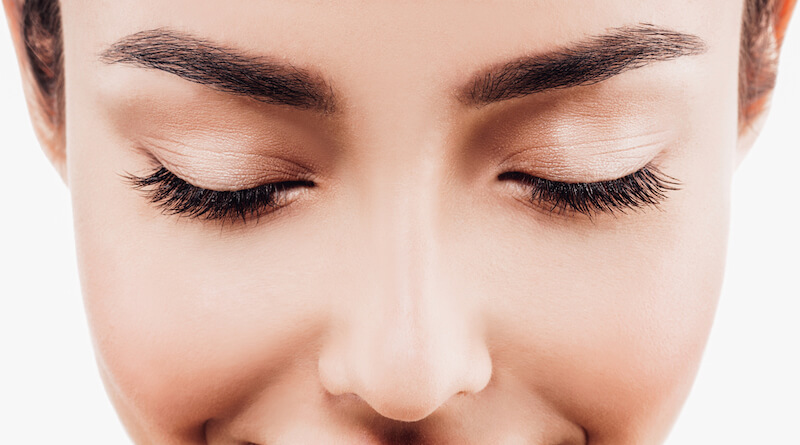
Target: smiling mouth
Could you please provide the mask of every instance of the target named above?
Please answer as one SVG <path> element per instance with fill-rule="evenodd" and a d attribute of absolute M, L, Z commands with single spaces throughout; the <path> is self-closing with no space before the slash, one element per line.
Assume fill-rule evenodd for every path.
<path fill-rule="evenodd" d="M 425 435 L 416 429 L 406 427 L 376 434 L 376 438 L 365 442 L 348 442 L 348 445 L 436 445 L 453 444 L 466 445 L 462 436 L 457 439 L 452 441 L 442 442 L 440 440 L 432 441 L 424 436 Z M 588 434 L 584 428 L 580 428 L 583 430 L 583 436 L 580 440 L 576 438 L 565 439 L 556 443 L 544 443 L 533 440 L 523 445 L 588 445 L 589 441 Z M 266 443 L 246 442 L 241 445 L 272 445 Z M 479 445 L 495 445 L 495 443 L 487 443 Z M 504 441 L 500 443 L 513 443 L 509 441 Z M 515 444 L 520 442 L 513 441 Z"/>

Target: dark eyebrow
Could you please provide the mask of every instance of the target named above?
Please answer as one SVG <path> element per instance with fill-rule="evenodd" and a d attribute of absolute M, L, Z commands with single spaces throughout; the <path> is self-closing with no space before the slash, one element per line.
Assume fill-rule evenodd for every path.
<path fill-rule="evenodd" d="M 524 57 L 491 67 L 487 70 L 474 76 L 457 95 L 462 103 L 478 107 L 488 104 L 550 90 L 595 84 L 627 71 L 645 66 L 653 62 L 669 60 L 704 53 L 707 48 L 703 40 L 697 36 L 642 23 L 637 25 L 614 28 L 605 34 L 589 38 L 578 43 L 543 54 Z"/>
<path fill-rule="evenodd" d="M 261 56 L 249 56 L 240 51 L 180 32 L 164 28 L 136 32 L 119 40 L 100 53 L 100 60 L 109 64 L 120 63 L 164 71 L 178 76 L 186 80 L 207 86 L 219 91 L 245 96 L 270 104 L 283 105 L 304 109 L 311 109 L 325 113 L 334 112 L 334 97 L 332 89 L 321 77 L 287 63 L 277 62 Z"/>

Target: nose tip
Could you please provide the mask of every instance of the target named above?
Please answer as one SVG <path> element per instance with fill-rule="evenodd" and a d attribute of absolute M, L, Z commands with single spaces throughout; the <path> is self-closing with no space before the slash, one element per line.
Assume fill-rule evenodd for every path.
<path fill-rule="evenodd" d="M 416 422 L 426 418 L 439 409 L 446 402 L 441 402 L 432 396 L 429 401 L 417 400 L 397 400 L 387 401 L 385 397 L 373 397 L 367 396 L 366 400 L 358 394 L 354 393 L 347 393 L 346 395 L 367 405 L 374 411 L 384 418 L 404 422 Z M 463 394 L 465 392 L 461 391 L 455 395 Z M 448 400 L 452 397 L 444 397 Z"/>
<path fill-rule="evenodd" d="M 437 379 L 432 375 L 409 375 L 405 372 L 398 372 L 398 374 L 384 383 L 366 385 L 359 390 L 359 395 L 369 406 L 383 417 L 405 422 L 415 422 L 428 417 L 445 405 L 452 399 L 464 394 L 479 392 L 487 385 L 489 372 L 482 375 L 466 375 L 455 377 L 449 381 L 444 379 Z"/>
<path fill-rule="evenodd" d="M 328 392 L 333 395 L 355 396 L 383 417 L 404 422 L 414 422 L 426 418 L 445 405 L 453 398 L 461 395 L 478 393 L 488 385 L 492 371 L 491 362 L 486 348 L 474 348 L 470 351 L 459 350 L 457 343 L 448 348 L 424 351 L 420 349 L 398 353 L 397 348 L 388 347 L 370 354 L 364 354 L 369 349 L 361 349 L 362 354 L 338 354 L 331 349 L 321 355 L 318 363 L 320 380 Z M 350 359 L 341 360 L 348 355 Z"/>

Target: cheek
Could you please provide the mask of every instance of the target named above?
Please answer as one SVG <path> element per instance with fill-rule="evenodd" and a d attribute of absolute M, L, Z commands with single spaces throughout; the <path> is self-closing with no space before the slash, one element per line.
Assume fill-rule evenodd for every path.
<path fill-rule="evenodd" d="M 96 236 L 97 232 L 89 230 L 81 247 L 85 302 L 96 344 L 98 357 L 116 395 L 136 408 L 140 423 L 171 428 L 164 434 L 174 434 L 185 428 L 199 425 L 203 420 L 237 409 L 237 404 L 263 387 L 268 380 L 279 378 L 285 364 L 290 362 L 301 351 L 315 348 L 324 309 L 318 297 L 323 291 L 314 288 L 314 259 L 295 249 L 288 250 L 278 242 L 264 242 L 246 249 L 234 242 L 222 247 L 212 240 L 200 242 L 176 233 L 169 239 L 151 231 L 138 232 L 134 243 L 122 236 L 116 240 Z M 205 245 L 202 254 L 188 244 Z"/>
<path fill-rule="evenodd" d="M 76 238 L 84 299 L 99 362 L 108 390 L 124 421 L 132 430 L 143 424 L 158 431 L 158 435 L 194 440 L 197 427 L 206 419 L 229 412 L 280 374 L 295 356 L 314 357 L 298 351 L 315 348 L 325 308 L 319 283 L 324 264 L 314 248 L 323 234 L 308 225 L 315 218 L 262 225 L 247 230 L 248 235 L 210 228 L 202 223 L 163 216 L 115 175 L 124 171 L 136 171 L 143 161 L 119 150 L 107 150 L 115 141 L 78 141 L 77 136 L 90 133 L 77 131 L 73 145 L 81 147 L 71 158 L 73 174 L 72 185 Z"/>
<path fill-rule="evenodd" d="M 493 354 L 493 362 L 504 363 L 504 371 L 524 377 L 531 391 L 553 402 L 590 431 L 598 443 L 650 443 L 650 436 L 637 436 L 667 429 L 677 413 L 693 380 L 713 318 L 722 277 L 724 256 L 724 236 L 706 238 L 695 244 L 689 242 L 678 249 L 666 248 L 677 239 L 640 236 L 611 236 L 574 245 L 542 242 L 531 245 L 525 260 L 518 259 L 505 269 L 503 283 L 491 286 L 494 290 L 488 325 L 492 327 L 489 344 L 498 345 Z"/>
<path fill-rule="evenodd" d="M 732 152 L 718 137 L 712 144 L 663 168 L 685 185 L 662 205 L 663 212 L 656 210 L 598 219 L 593 223 L 569 226 L 570 222 L 534 221 L 516 218 L 497 220 L 463 236 L 462 245 L 491 229 L 509 235 L 497 238 L 486 250 L 495 252 L 498 266 L 486 275 L 484 292 L 493 297 L 489 308 L 492 344 L 499 345 L 492 356 L 495 363 L 507 363 L 501 372 L 525 376 L 530 392 L 542 395 L 585 426 L 596 443 L 653 443 L 663 439 L 690 389 L 711 327 L 722 281 L 727 241 L 729 176 L 728 166 Z"/>

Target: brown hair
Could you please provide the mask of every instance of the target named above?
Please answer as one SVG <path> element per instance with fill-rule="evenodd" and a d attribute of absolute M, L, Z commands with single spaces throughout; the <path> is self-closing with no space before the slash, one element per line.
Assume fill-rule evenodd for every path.
<path fill-rule="evenodd" d="M 746 0 L 741 32 L 739 87 L 739 125 L 742 130 L 763 110 L 767 99 L 774 86 L 777 72 L 777 61 L 781 42 L 789 16 L 788 11 L 793 7 L 796 0 Z M 22 0 L 22 26 L 26 51 L 31 73 L 36 83 L 44 116 L 53 126 L 54 130 L 60 130 L 64 120 L 63 49 L 60 8 L 58 0 Z"/>
<path fill-rule="evenodd" d="M 762 112 L 770 93 L 774 88 L 777 71 L 777 66 L 779 51 L 789 14 L 778 14 L 789 11 L 778 10 L 779 5 L 788 10 L 794 6 L 795 0 L 787 0 L 780 2 L 773 0 L 746 0 L 741 33 L 739 85 L 739 121 L 740 131 L 752 122 L 754 118 Z"/>
<path fill-rule="evenodd" d="M 22 27 L 23 37 L 30 73 L 37 86 L 38 99 L 42 110 L 41 117 L 49 123 L 54 132 L 61 131 L 64 121 L 64 103 L 63 46 L 60 7 L 58 0 L 23 0 L 22 9 Z"/>

